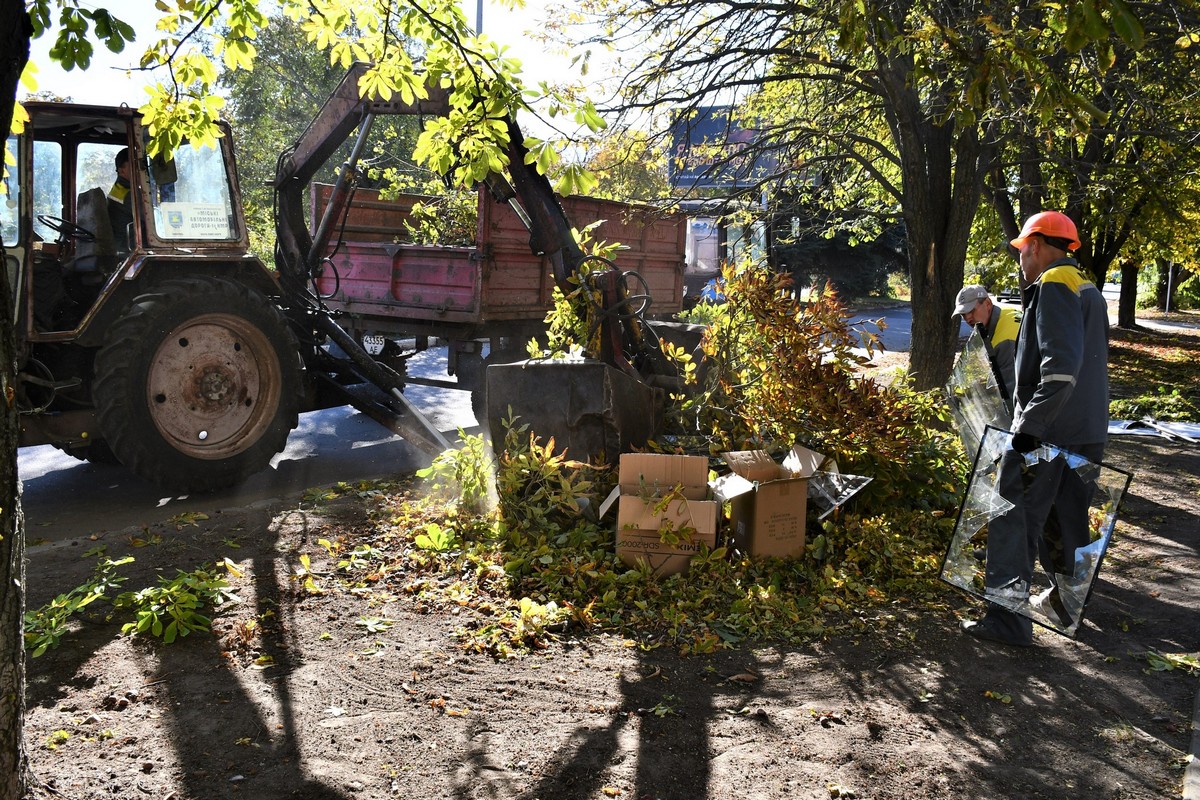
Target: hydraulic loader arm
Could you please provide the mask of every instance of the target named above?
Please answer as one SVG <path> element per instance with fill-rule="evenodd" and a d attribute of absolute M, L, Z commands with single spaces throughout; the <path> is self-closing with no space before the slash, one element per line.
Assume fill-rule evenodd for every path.
<path fill-rule="evenodd" d="M 446 115 L 450 112 L 449 91 L 431 87 L 428 99 L 409 102 L 368 100 L 360 97 L 359 81 L 371 65 L 355 63 L 293 147 L 280 156 L 275 181 L 276 264 L 290 314 L 301 328 L 314 329 L 335 342 L 353 365 L 352 370 L 406 406 L 406 412 L 420 417 L 401 396 L 402 378 L 368 354 L 325 310 L 317 293 L 310 288 L 328 250 L 329 241 L 349 201 L 357 173 L 357 163 L 376 115 Z M 484 180 L 496 201 L 508 203 L 530 231 L 530 250 L 551 260 L 556 283 L 567 295 L 576 289 L 588 256 L 579 247 L 568 219 L 548 179 L 527 161 L 528 151 L 516 120 L 506 116 L 508 177 L 494 172 Z M 645 294 L 632 302 L 620 276 L 605 263 L 598 270 L 589 270 L 588 285 L 579 293 L 581 313 L 595 315 L 600 340 L 600 359 L 631 374 L 647 371 L 644 365 L 657 362 L 658 348 L 644 340 L 640 321 L 627 310 L 636 303 L 649 304 Z M 357 128 L 358 136 L 349 158 L 343 162 L 323 216 L 311 234 L 305 218 L 308 186 L 314 176 Z M 427 424 L 419 433 L 439 444 L 442 437 Z M 314 358 L 329 359 L 329 353 L 315 353 Z"/>
<path fill-rule="evenodd" d="M 277 265 L 285 284 L 291 281 L 305 282 L 318 265 L 327 245 L 330 230 L 318 228 L 317 233 L 326 240 L 318 243 L 309 232 L 305 217 L 306 191 L 312 179 L 357 128 L 368 127 L 376 114 L 444 116 L 449 110 L 446 90 L 432 89 L 429 99 L 411 103 L 362 99 L 359 92 L 359 81 L 370 65 L 360 62 L 352 66 L 337 88 L 293 146 L 279 157 L 274 185 L 276 196 L 275 214 Z M 332 197 L 326 218 L 334 220 L 343 209 L 356 168 L 353 163 L 346 162 L 339 177 L 342 199 L 337 209 Z"/>
<path fill-rule="evenodd" d="M 313 177 L 357 128 L 362 142 L 375 115 L 442 116 L 450 112 L 447 90 L 433 87 L 428 99 L 411 102 L 370 100 L 359 97 L 359 81 L 370 65 L 361 62 L 354 65 L 293 147 L 279 158 L 274 186 L 276 191 L 277 264 L 285 281 L 305 281 L 316 270 L 327 247 L 333 223 L 344 210 L 356 172 L 357 149 L 343 166 L 325 215 L 311 236 L 305 218 L 306 190 Z M 547 178 L 526 162 L 525 138 L 511 115 L 505 119 L 509 134 L 508 155 L 511 181 L 496 172 L 484 179 L 496 201 L 509 203 L 531 232 L 531 250 L 552 259 L 557 285 L 567 291 L 571 277 L 577 274 L 585 256 L 573 237 L 570 224 Z"/>

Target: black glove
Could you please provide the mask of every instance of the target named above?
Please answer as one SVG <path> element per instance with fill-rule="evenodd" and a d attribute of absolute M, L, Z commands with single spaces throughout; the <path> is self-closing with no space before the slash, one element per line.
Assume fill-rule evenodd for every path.
<path fill-rule="evenodd" d="M 1040 440 L 1036 437 L 1030 434 L 1022 432 L 1013 435 L 1012 440 L 1012 448 L 1017 452 L 1022 454 L 1031 452 L 1040 445 Z"/>

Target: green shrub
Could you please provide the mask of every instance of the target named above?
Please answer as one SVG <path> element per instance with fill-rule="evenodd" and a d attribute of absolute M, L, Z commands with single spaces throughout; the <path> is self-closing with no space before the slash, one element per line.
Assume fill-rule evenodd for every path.
<path fill-rule="evenodd" d="M 690 452 L 718 452 L 762 447 L 780 454 L 797 442 L 835 458 L 843 471 L 875 478 L 863 497 L 862 503 L 929 510 L 956 507 L 959 478 L 966 468 L 940 392 L 917 392 L 904 380 L 885 386 L 861 374 L 870 352 L 880 347 L 877 332 L 851 328 L 846 310 L 831 290 L 812 295 L 808 303 L 795 301 L 788 279 L 749 263 L 726 271 L 727 300 L 701 344 L 706 358 L 696 371 L 701 384 L 676 407 L 669 429 Z"/>

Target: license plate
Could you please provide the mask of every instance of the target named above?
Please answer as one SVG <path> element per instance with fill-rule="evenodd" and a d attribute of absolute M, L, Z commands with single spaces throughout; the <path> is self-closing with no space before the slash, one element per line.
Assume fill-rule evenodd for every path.
<path fill-rule="evenodd" d="M 363 348 L 371 355 L 379 355 L 383 350 L 386 340 L 384 336 L 376 334 L 368 334 L 363 336 L 362 341 Z"/>

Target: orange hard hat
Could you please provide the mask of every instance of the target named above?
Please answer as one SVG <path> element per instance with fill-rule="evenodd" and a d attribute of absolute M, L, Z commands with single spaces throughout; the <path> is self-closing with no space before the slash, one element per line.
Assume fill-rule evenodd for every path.
<path fill-rule="evenodd" d="M 1020 249 L 1031 235 L 1038 233 L 1046 237 L 1058 238 L 1070 241 L 1067 250 L 1073 251 L 1080 247 L 1080 243 L 1075 223 L 1064 213 L 1056 211 L 1043 211 L 1030 217 L 1025 223 L 1018 238 L 1011 240 L 1010 244 L 1015 248 Z"/>

